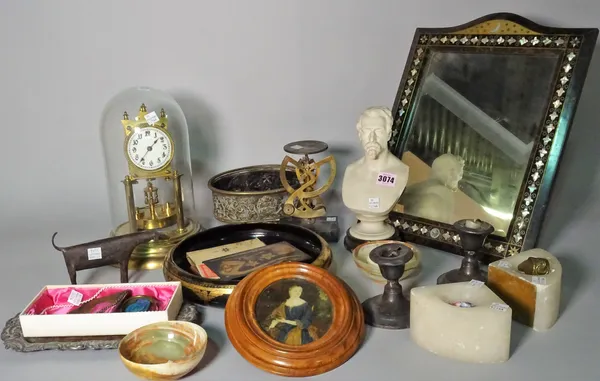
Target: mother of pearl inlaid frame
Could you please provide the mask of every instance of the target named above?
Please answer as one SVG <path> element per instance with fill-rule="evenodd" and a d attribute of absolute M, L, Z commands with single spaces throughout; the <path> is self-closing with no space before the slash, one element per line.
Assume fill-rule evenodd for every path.
<path fill-rule="evenodd" d="M 444 49 L 448 51 L 475 53 L 492 51 L 498 53 L 527 49 L 531 51 L 545 51 L 552 50 L 558 52 L 560 59 L 543 121 L 536 128 L 537 144 L 534 144 L 517 198 L 514 212 L 505 236 L 489 235 L 482 252 L 486 262 L 511 255 L 535 247 L 564 145 L 567 139 L 595 45 L 598 33 L 597 28 L 557 28 L 542 26 L 512 13 L 495 13 L 456 27 L 444 28 L 417 28 L 392 111 L 394 117 L 393 134 L 390 140 L 390 151 L 401 158 L 405 150 L 417 104 L 417 95 L 422 82 L 422 74 L 433 51 Z M 401 206 L 391 213 L 390 218 L 405 240 L 460 254 L 460 238 L 451 224 L 427 219 L 403 213 Z"/>

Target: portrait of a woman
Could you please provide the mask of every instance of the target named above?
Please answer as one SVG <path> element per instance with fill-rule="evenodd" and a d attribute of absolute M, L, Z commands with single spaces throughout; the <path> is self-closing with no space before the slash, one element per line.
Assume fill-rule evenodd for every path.
<path fill-rule="evenodd" d="M 273 338 L 282 343 L 290 345 L 302 345 L 310 343 L 319 338 L 318 330 L 313 324 L 313 312 L 314 308 L 308 302 L 301 298 L 303 290 L 302 286 L 294 285 L 289 288 L 289 298 L 282 303 L 271 312 L 267 319 L 267 323 L 270 322 L 267 331 Z"/>

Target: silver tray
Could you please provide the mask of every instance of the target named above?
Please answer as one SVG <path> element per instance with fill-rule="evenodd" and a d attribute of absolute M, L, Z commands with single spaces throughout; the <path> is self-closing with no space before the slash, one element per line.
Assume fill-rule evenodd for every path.
<path fill-rule="evenodd" d="M 10 349 L 19 352 L 32 352 L 48 350 L 77 350 L 92 349 L 96 350 L 105 349 L 116 349 L 124 335 L 106 336 L 72 337 L 54 337 L 32 338 L 25 338 L 23 335 L 19 318 L 19 313 L 16 316 L 8 320 L 0 336 L 6 349 Z M 193 304 L 184 302 L 177 317 L 177 320 L 196 322 L 199 316 L 196 306 Z"/>

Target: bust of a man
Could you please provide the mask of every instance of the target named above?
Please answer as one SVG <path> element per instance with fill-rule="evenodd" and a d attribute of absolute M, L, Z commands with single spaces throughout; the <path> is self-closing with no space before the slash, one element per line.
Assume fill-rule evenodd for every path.
<path fill-rule="evenodd" d="M 356 126 L 361 143 L 365 152 L 365 156 L 349 165 L 345 170 L 342 187 L 342 198 L 345 206 L 354 212 L 360 222 L 350 228 L 350 232 L 354 238 L 365 240 L 387 239 L 394 234 L 394 228 L 384 222 L 403 192 L 408 179 L 408 166 L 390 152 L 387 147 L 392 133 L 392 117 L 390 109 L 386 107 L 371 107 L 364 111 L 361 115 Z"/>
<path fill-rule="evenodd" d="M 451 224 L 455 221 L 454 212 L 454 208 L 455 194 L 458 190 L 458 184 L 463 175 L 464 160 L 457 156 L 447 153 L 436 158 L 432 163 L 430 177 L 425 181 L 408 186 L 400 199 L 400 203 L 404 206 L 404 213 L 432 220 Z"/>

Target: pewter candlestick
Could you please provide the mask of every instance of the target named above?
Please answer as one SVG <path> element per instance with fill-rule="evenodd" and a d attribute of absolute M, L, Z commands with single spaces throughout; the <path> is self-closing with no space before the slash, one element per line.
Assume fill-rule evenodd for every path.
<path fill-rule="evenodd" d="M 483 245 L 488 235 L 492 233 L 494 229 L 492 225 L 484 221 L 477 219 L 466 219 L 457 221 L 453 225 L 461 239 L 461 246 L 465 252 L 460 269 L 455 269 L 441 275 L 437 280 L 437 284 L 464 282 L 472 280 L 486 281 L 486 275 L 481 269 L 476 253 Z"/>
<path fill-rule="evenodd" d="M 365 315 L 365 323 L 375 327 L 389 329 L 404 329 L 409 327 L 410 319 L 410 303 L 404 296 L 402 292 L 402 287 L 399 282 L 405 270 L 405 265 L 413 256 L 413 251 L 408 247 L 400 243 L 393 243 L 380 246 L 372 250 L 368 257 L 379 266 L 383 277 L 388 281 L 385 286 L 383 294 L 365 300 L 362 304 Z"/>

